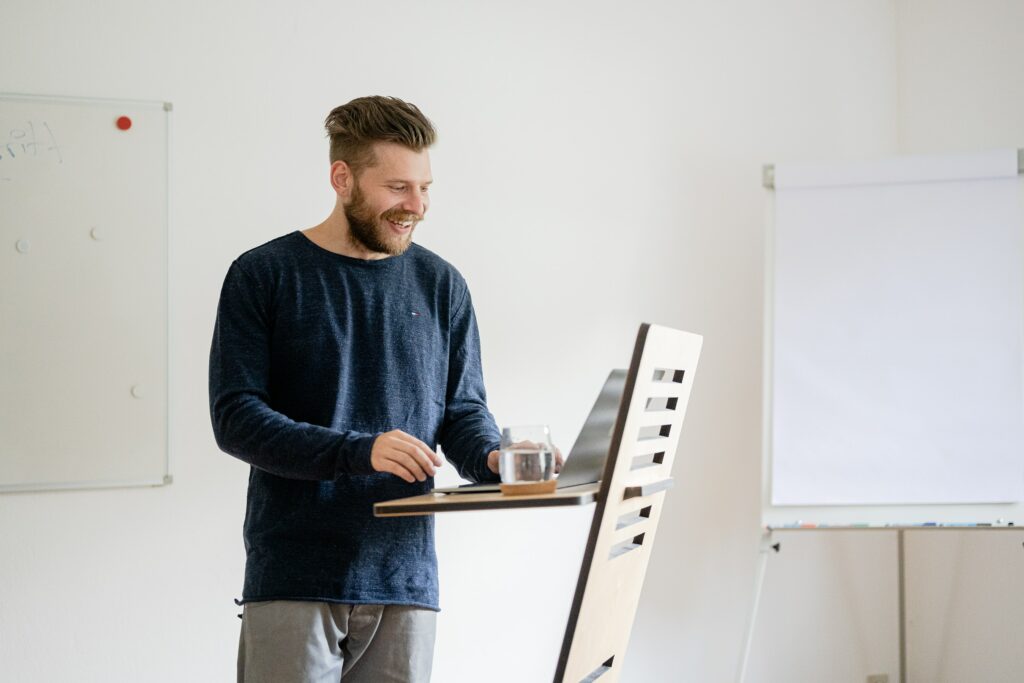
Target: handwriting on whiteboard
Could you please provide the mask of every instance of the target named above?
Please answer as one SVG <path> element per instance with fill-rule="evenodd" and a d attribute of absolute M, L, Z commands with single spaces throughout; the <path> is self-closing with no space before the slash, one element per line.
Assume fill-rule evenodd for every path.
<path fill-rule="evenodd" d="M 21 159 L 47 157 L 55 159 L 58 164 L 63 162 L 61 150 L 49 125 L 46 121 L 26 121 L 25 125 L 7 129 L 6 139 L 0 138 L 0 168 L 7 167 L 11 163 Z"/>

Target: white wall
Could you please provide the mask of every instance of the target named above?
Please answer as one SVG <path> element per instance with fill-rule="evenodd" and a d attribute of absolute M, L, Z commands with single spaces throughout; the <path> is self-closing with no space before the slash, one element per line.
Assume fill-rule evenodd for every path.
<path fill-rule="evenodd" d="M 247 467 L 216 450 L 207 421 L 206 359 L 220 280 L 234 255 L 271 237 L 318 222 L 332 206 L 320 123 L 329 108 L 361 94 L 392 93 L 418 103 L 441 129 L 434 159 L 434 205 L 417 238 L 461 268 L 471 286 L 480 319 L 491 405 L 501 422 L 548 421 L 561 444 L 570 444 L 607 368 L 625 365 L 637 324 L 645 319 L 703 333 L 705 344 L 681 452 L 627 660 L 627 681 L 725 681 L 733 677 L 750 600 L 758 522 L 763 201 L 760 164 L 795 159 L 876 156 L 894 151 L 897 142 L 896 17 L 892 0 L 595 3 L 576 0 L 490 4 L 445 0 L 433 3 L 260 3 L 7 0 L 4 14 L 10 29 L 0 43 L 0 91 L 173 100 L 174 105 L 172 264 L 172 452 L 175 484 L 161 489 L 20 494 L 0 496 L 0 677 L 9 680 L 146 681 L 229 680 L 233 673 L 243 556 L 240 535 Z M 462 515 L 439 519 L 443 605 L 434 676 L 443 683 L 478 680 L 543 681 L 551 676 L 578 568 L 587 510 Z M 839 660 L 834 680 L 858 680 L 864 673 L 862 657 Z M 540 587 L 534 601 L 524 601 L 515 588 L 525 580 Z M 807 567 L 832 566 L 826 546 Z M 74 416 L 55 416 L 55 423 L 74 431 Z M 525 320 L 537 326 L 535 335 L 515 334 Z"/>
<path fill-rule="evenodd" d="M 898 6 L 900 107 L 899 146 L 906 153 L 934 153 L 1024 146 L 1024 56 L 1019 45 L 1024 32 L 1024 4 L 1018 0 L 984 0 L 980 2 L 901 0 Z M 908 536 L 908 613 L 912 626 L 908 639 L 910 680 L 914 683 L 957 683 L 961 681 L 1016 683 L 1024 678 L 1024 592 L 1018 590 L 1024 570 L 1024 532 L 919 533 Z"/>

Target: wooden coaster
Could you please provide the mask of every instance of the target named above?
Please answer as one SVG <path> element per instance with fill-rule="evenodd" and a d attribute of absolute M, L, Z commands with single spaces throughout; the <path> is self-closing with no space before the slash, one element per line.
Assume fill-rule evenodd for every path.
<path fill-rule="evenodd" d="M 505 495 L 526 495 L 531 494 L 535 495 L 552 493 L 556 490 L 557 480 L 552 479 L 547 481 L 507 484 L 500 484 L 501 493 Z"/>

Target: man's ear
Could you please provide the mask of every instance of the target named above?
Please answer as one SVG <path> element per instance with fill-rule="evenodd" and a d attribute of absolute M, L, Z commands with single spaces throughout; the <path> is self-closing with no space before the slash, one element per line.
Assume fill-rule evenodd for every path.
<path fill-rule="evenodd" d="M 348 200 L 354 187 L 355 179 L 351 169 L 345 161 L 339 160 L 332 163 L 330 169 L 330 182 L 337 195 L 343 199 Z"/>

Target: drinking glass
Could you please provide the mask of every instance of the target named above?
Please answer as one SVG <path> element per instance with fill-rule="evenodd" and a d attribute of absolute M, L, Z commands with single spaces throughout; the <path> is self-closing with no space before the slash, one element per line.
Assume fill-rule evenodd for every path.
<path fill-rule="evenodd" d="M 499 468 L 502 484 L 526 484 L 553 480 L 556 470 L 556 459 L 548 425 L 527 425 L 503 428 L 500 449 Z"/>

